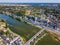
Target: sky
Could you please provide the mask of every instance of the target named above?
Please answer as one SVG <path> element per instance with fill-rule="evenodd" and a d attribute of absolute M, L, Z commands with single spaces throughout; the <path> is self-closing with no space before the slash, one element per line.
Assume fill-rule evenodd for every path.
<path fill-rule="evenodd" d="M 60 0 L 0 0 L 0 3 L 60 3 Z"/>

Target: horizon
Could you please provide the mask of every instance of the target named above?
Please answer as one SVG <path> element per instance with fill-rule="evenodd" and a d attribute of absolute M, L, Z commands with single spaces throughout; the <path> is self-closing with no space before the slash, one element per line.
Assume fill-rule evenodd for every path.
<path fill-rule="evenodd" d="M 28 2 L 27 3 L 14 3 L 14 2 L 10 2 L 10 3 L 7 2 L 0 2 L 0 4 L 27 4 Z M 40 4 L 60 4 L 60 3 L 40 3 Z M 39 3 L 35 3 L 35 4 L 39 4 Z M 29 4 L 32 4 L 32 3 L 29 3 Z M 33 2 L 34 3 L 34 2 Z"/>

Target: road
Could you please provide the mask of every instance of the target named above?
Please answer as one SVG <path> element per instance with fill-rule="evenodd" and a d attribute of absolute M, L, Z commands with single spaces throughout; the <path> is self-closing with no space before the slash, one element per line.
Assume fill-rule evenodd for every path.
<path fill-rule="evenodd" d="M 46 28 L 43 28 L 43 29 L 36 33 L 31 39 L 27 41 L 24 45 L 30 45 L 30 41 L 31 43 L 37 36 L 43 32 Z"/>
<path fill-rule="evenodd" d="M 34 45 L 36 45 L 37 42 L 47 35 L 47 33 L 44 34 L 39 38 L 35 41 Z"/>
<path fill-rule="evenodd" d="M 42 32 L 46 29 L 48 31 L 55 32 L 53 33 L 60 34 L 60 32 L 54 29 L 47 27 L 44 28 L 34 35 L 31 39 L 27 41 L 24 45 L 29 45 L 31 41 L 33 41 L 40 33 L 41 35 L 41 31 Z M 16 16 L 17 15 L 13 16 L 16 17 Z M 32 25 L 36 26 L 33 24 L 32 24 Z M 30 22 L 30 24 L 31 24 L 31 23 Z"/>
<path fill-rule="evenodd" d="M 46 26 L 46 30 L 52 32 L 60 35 L 60 31 L 47 27 Z"/>
<path fill-rule="evenodd" d="M 10 44 L 14 43 L 14 42 L 20 38 L 19 36 L 10 41 Z"/>
<path fill-rule="evenodd" d="M 46 27 L 44 28 L 34 35 L 31 39 L 27 41 L 24 45 L 30 45 L 31 42 L 38 36 L 40 35 L 38 34 L 40 34 L 45 30 L 50 31 L 57 34 L 60 34 L 60 32 L 56 30 Z"/>

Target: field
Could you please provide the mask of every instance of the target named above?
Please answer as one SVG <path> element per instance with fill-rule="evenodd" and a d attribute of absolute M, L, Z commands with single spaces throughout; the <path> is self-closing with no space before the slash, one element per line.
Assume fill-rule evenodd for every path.
<path fill-rule="evenodd" d="M 23 38 L 25 42 L 28 40 L 41 29 L 36 27 L 35 27 L 29 24 L 28 24 L 21 22 L 19 23 L 22 25 L 16 26 L 11 26 L 13 27 L 9 26 L 11 30 L 12 31 L 19 35 Z"/>
<path fill-rule="evenodd" d="M 34 39 L 35 40 L 30 43 L 30 45 L 60 45 L 60 39 L 59 38 L 60 38 L 60 35 L 58 35 L 50 32 L 49 33 L 47 31 L 44 31 L 36 39 Z M 46 34 L 43 38 L 41 38 L 43 35 Z M 37 40 L 38 40 L 38 41 Z M 37 41 L 37 42 L 36 42 Z"/>
<path fill-rule="evenodd" d="M 58 35 L 50 34 L 48 33 L 45 37 L 38 41 L 36 45 L 60 45 L 60 40 L 56 37 L 58 37 Z"/>

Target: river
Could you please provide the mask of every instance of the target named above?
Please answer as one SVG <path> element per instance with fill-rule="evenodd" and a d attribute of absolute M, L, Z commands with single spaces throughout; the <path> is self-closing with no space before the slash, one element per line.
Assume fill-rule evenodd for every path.
<path fill-rule="evenodd" d="M 35 27 L 28 24 L 26 24 L 22 22 L 17 21 L 16 19 L 12 18 L 11 17 L 4 14 L 0 14 L 0 19 L 1 19 L 5 20 L 11 30 L 12 31 L 20 35 L 21 36 L 25 37 L 27 39 L 31 38 L 33 35 L 37 33 L 40 29 Z"/>

